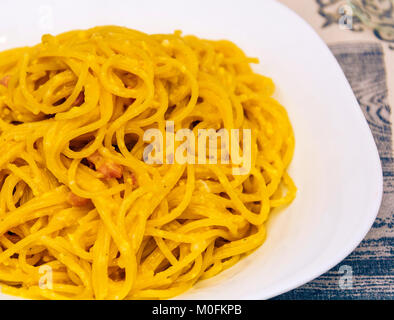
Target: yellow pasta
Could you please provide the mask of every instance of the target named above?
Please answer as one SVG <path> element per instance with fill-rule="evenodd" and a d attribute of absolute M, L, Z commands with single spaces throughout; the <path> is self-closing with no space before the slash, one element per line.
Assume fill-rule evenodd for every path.
<path fill-rule="evenodd" d="M 294 151 L 294 136 L 286 111 L 273 97 L 274 85 L 271 79 L 253 72 L 250 65 L 258 60 L 247 57 L 233 42 L 204 40 L 193 36 L 182 36 L 180 32 L 151 35 L 121 27 L 106 26 L 83 30 L 72 31 L 55 36 L 44 35 L 39 45 L 0 52 L 0 284 L 4 293 L 35 299 L 165 299 L 178 295 L 192 287 L 197 281 L 211 277 L 236 263 L 263 243 L 266 236 L 265 224 L 273 208 L 289 204 L 295 196 L 296 188 L 286 171 Z M 164 136 L 167 121 L 173 121 L 175 130 L 186 128 L 197 134 L 199 129 L 251 129 L 252 148 L 250 172 L 234 175 L 232 163 L 178 163 L 148 164 L 143 153 L 149 143 L 142 138 L 148 129 L 158 129 Z M 171 155 L 165 149 L 164 158 Z"/>

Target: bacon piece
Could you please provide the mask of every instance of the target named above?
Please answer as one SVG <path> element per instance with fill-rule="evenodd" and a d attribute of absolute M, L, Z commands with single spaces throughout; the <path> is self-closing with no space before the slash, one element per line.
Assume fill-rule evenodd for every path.
<path fill-rule="evenodd" d="M 123 167 L 120 165 L 116 163 L 111 160 L 103 158 L 97 151 L 86 159 L 94 164 L 97 171 L 103 174 L 104 178 L 108 179 L 111 178 L 121 178 L 123 174 Z"/>
<path fill-rule="evenodd" d="M 132 185 L 133 187 L 137 186 L 137 182 L 138 184 L 137 180 L 136 175 L 132 172 L 131 171 L 131 175 Z"/>
<path fill-rule="evenodd" d="M 77 195 L 73 194 L 75 193 L 70 192 L 67 199 L 69 203 L 73 206 L 77 207 L 81 207 L 86 205 L 90 203 L 90 199 L 81 197 Z"/>
<path fill-rule="evenodd" d="M 9 81 L 11 77 L 10 75 L 7 75 L 3 77 L 0 81 L 0 85 L 2 85 L 6 87 L 8 87 Z"/>
<path fill-rule="evenodd" d="M 73 106 L 78 106 L 82 105 L 83 101 L 84 103 L 85 97 L 84 93 L 82 90 L 77 97 L 74 103 L 73 102 Z"/>
<path fill-rule="evenodd" d="M 96 170 L 103 174 L 105 178 L 121 178 L 123 173 L 123 167 L 120 165 L 113 162 L 106 162 L 100 166 L 98 166 L 100 167 Z"/>

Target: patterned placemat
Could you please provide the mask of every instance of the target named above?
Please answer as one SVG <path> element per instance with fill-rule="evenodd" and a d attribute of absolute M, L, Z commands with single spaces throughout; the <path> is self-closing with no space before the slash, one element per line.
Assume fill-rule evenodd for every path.
<path fill-rule="evenodd" d="M 379 151 L 384 177 L 384 192 L 382 204 L 377 218 L 371 230 L 356 250 L 344 260 L 325 274 L 301 287 L 280 296 L 274 299 L 394 299 L 394 291 L 393 227 L 394 219 L 394 160 L 392 150 L 392 133 L 390 119 L 391 110 L 387 101 L 386 73 L 383 56 L 383 47 L 377 43 L 346 43 L 330 45 L 330 48 L 341 66 L 356 96 L 370 127 Z"/>

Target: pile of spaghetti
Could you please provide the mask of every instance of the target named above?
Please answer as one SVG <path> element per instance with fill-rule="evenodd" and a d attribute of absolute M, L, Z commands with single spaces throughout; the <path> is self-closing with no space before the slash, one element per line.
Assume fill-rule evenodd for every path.
<path fill-rule="evenodd" d="M 199 280 L 211 277 L 231 266 L 263 243 L 266 235 L 265 224 L 272 209 L 290 203 L 295 196 L 295 187 L 286 170 L 293 154 L 294 138 L 287 114 L 283 107 L 271 97 L 275 87 L 270 79 L 253 72 L 249 64 L 257 61 L 248 57 L 232 42 L 203 40 L 193 36 L 182 36 L 180 32 L 150 35 L 121 27 L 107 26 L 81 31 L 72 31 L 56 36 L 44 35 L 41 43 L 33 47 L 18 48 L 0 53 L 0 284 L 4 293 L 36 299 L 165 299 L 179 294 L 190 288 Z M 142 140 L 146 129 L 155 128 L 163 131 L 167 120 L 174 121 L 175 129 L 190 128 L 195 132 L 202 128 L 222 129 L 249 128 L 252 132 L 252 156 L 250 173 L 233 176 L 230 164 L 146 164 L 142 153 L 148 143 Z"/>

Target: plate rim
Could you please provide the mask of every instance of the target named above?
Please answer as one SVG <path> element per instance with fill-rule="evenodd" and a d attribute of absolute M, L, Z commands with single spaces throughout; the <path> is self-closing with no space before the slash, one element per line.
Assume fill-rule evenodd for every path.
<path fill-rule="evenodd" d="M 360 231 L 357 236 L 353 236 L 343 248 L 339 254 L 329 260 L 325 264 L 309 275 L 302 277 L 292 278 L 288 278 L 287 284 L 280 285 L 269 294 L 255 292 L 244 297 L 237 297 L 241 300 L 251 299 L 255 300 L 272 298 L 292 290 L 317 278 L 331 269 L 341 262 L 350 254 L 354 251 L 363 240 L 372 226 L 378 214 L 383 195 L 383 179 L 382 168 L 379 153 L 370 128 L 364 115 L 359 105 L 352 89 L 343 71 L 335 57 L 327 45 L 313 28 L 302 17 L 282 3 L 275 0 L 264 0 L 279 7 L 283 10 L 296 17 L 304 26 L 304 28 L 308 28 L 315 37 L 327 50 L 334 59 L 338 69 L 345 81 L 347 86 L 356 102 L 354 106 L 356 110 L 351 112 L 359 117 L 360 129 L 367 131 L 368 141 L 365 142 L 371 152 L 371 159 L 374 163 L 374 177 L 377 183 L 370 188 L 376 189 L 376 199 L 371 207 L 370 211 L 369 218 L 365 218 L 362 227 L 360 226 Z M 0 288 L 0 300 L 5 299 L 20 299 L 20 297 L 16 297 L 2 293 Z M 176 297 L 183 299 L 183 294 Z M 353 108 L 353 106 L 346 106 L 346 108 Z M 218 299 L 213 297 L 209 299 Z"/>

